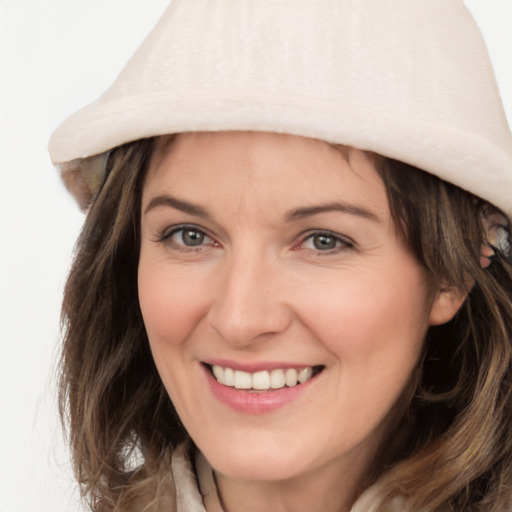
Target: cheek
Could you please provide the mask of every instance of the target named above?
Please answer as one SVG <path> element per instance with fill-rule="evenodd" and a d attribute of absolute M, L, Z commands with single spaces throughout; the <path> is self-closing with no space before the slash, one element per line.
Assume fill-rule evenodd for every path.
<path fill-rule="evenodd" d="M 349 353 L 363 351 L 367 348 L 371 351 L 378 350 L 386 339 L 392 345 L 408 344 L 424 334 L 428 326 L 429 307 L 427 297 L 427 291 L 420 272 L 411 270 L 396 277 L 392 274 L 384 272 L 359 272 L 354 278 L 350 273 L 340 274 L 339 279 L 300 283 L 295 289 L 295 299 L 301 317 L 305 318 L 318 337 L 330 345 L 335 352 L 345 350 Z"/>
<path fill-rule="evenodd" d="M 153 358 L 163 383 L 176 408 L 182 412 L 187 410 L 187 404 L 195 404 L 192 386 L 182 384 L 188 382 L 187 370 L 190 359 L 185 341 L 190 337 L 190 333 L 195 329 L 199 320 L 201 307 L 197 285 L 190 285 L 191 281 L 180 274 L 179 268 L 170 270 L 167 262 L 146 258 L 141 255 L 138 273 L 138 289 L 140 306 Z"/>
<path fill-rule="evenodd" d="M 339 365 L 337 388 L 350 391 L 344 395 L 349 409 L 359 410 L 363 397 L 370 409 L 379 410 L 383 413 L 392 406 L 406 384 L 420 356 L 428 324 L 428 299 L 421 272 L 402 273 L 398 281 L 391 273 L 358 274 L 357 280 L 347 277 L 336 285 L 324 283 L 321 289 L 311 290 L 306 295 L 299 291 L 296 299 L 301 301 L 301 315 L 308 327 L 331 353 Z"/>
<path fill-rule="evenodd" d="M 159 345 L 179 345 L 184 341 L 201 317 L 204 308 L 201 302 L 201 297 L 204 297 L 197 282 L 190 280 L 190 276 L 184 275 L 179 268 L 169 269 L 165 262 L 147 260 L 141 255 L 138 274 L 138 282 L 139 302 L 149 340 L 153 350 Z"/>

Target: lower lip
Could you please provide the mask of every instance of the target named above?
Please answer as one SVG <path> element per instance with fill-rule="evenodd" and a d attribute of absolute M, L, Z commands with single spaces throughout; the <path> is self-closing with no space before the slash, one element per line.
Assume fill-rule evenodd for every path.
<path fill-rule="evenodd" d="M 209 369 L 201 364 L 206 375 L 209 387 L 216 398 L 222 403 L 239 412 L 250 414 L 258 414 L 270 412 L 276 410 L 289 404 L 307 391 L 316 380 L 318 375 L 302 384 L 290 387 L 285 387 L 271 391 L 257 392 L 250 392 L 246 390 L 239 390 L 233 387 L 225 386 L 219 383 L 212 375 Z"/>

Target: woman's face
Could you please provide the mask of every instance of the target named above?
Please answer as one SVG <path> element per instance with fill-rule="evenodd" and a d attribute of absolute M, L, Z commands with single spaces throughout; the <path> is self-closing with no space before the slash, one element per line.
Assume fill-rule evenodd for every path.
<path fill-rule="evenodd" d="M 217 471 L 228 477 L 253 480 L 284 480 L 317 471 L 361 468 L 371 459 L 384 433 L 385 419 L 404 388 L 419 357 L 426 329 L 436 321 L 436 300 L 428 286 L 424 270 L 406 248 L 394 230 L 384 185 L 372 164 L 360 150 L 349 150 L 348 158 L 325 142 L 294 136 L 263 133 L 229 132 L 181 134 L 171 143 L 161 138 L 143 188 L 141 228 L 142 236 L 138 280 L 140 305 L 157 369 L 187 431 Z"/>

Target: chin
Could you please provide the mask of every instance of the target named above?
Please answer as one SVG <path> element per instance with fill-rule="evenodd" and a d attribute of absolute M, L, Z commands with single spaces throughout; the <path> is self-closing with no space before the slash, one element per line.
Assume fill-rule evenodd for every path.
<path fill-rule="evenodd" d="M 277 449 L 271 443 L 265 444 L 257 441 L 247 443 L 243 446 L 237 447 L 234 443 L 228 444 L 220 443 L 203 451 L 203 453 L 215 471 L 226 477 L 238 480 L 259 481 L 280 481 L 292 479 L 313 469 L 315 459 L 305 458 L 305 453 L 296 447 Z"/>

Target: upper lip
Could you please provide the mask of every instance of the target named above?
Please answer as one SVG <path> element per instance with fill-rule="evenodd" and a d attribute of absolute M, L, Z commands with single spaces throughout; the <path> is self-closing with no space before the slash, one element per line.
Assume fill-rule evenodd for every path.
<path fill-rule="evenodd" d="M 286 369 L 291 368 L 298 369 L 319 366 L 315 364 L 307 364 L 294 362 L 272 361 L 246 362 L 223 359 L 208 359 L 201 362 L 210 366 L 215 366 L 227 367 L 236 370 L 252 373 L 263 371 L 270 371 L 278 369 Z"/>

